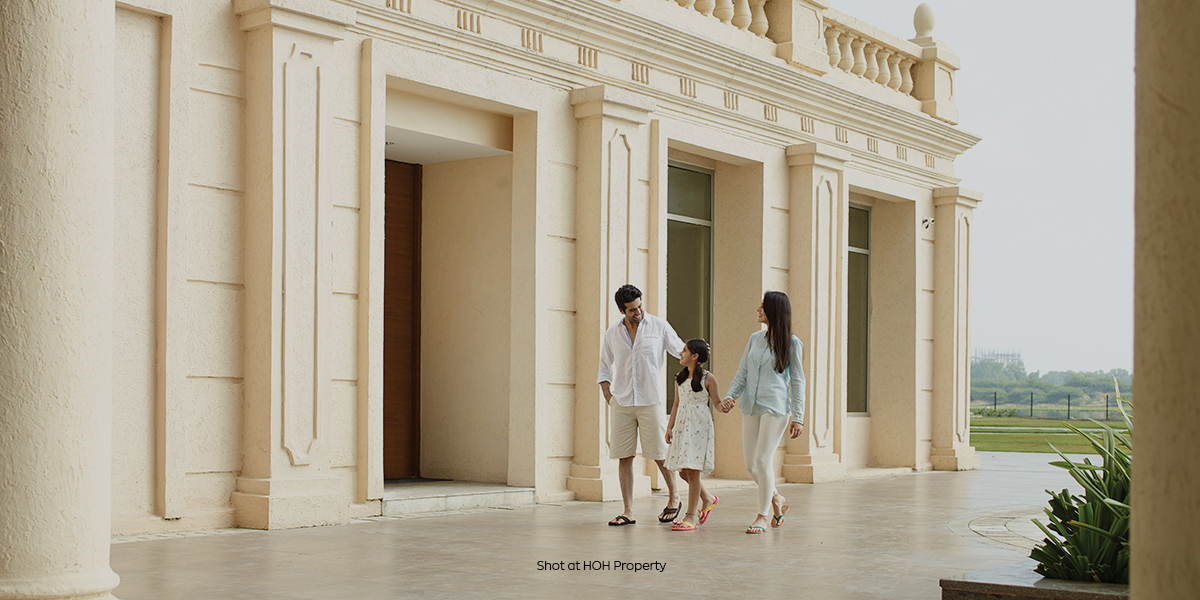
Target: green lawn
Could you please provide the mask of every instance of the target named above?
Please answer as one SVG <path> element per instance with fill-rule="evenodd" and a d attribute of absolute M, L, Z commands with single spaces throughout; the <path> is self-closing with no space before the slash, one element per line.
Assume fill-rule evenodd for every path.
<path fill-rule="evenodd" d="M 1094 450 L 1088 442 L 1075 433 L 1057 434 L 987 433 L 972 433 L 970 437 L 971 444 L 979 452 L 1021 452 L 1054 453 L 1049 444 L 1051 443 L 1061 451 L 1070 454 L 1095 454 Z"/>
<path fill-rule="evenodd" d="M 1062 420 L 1048 419 L 1033 419 L 1026 417 L 984 417 L 972 416 L 971 423 L 973 430 L 970 437 L 971 445 L 981 452 L 1029 452 L 1052 453 L 1051 443 L 1061 451 L 1070 454 L 1095 454 L 1089 442 L 1076 433 L 1065 431 L 1053 431 L 1064 427 Z M 1081 429 L 1100 429 L 1099 425 L 1090 421 L 1069 421 L 1072 425 Z M 1119 430 L 1124 430 L 1124 422 L 1108 420 L 1107 424 Z M 1012 431 L 996 431 L 1011 427 Z M 1039 428 L 1031 430 L 1022 428 Z M 988 431 L 977 431 L 984 428 Z"/>
<path fill-rule="evenodd" d="M 1063 419 L 1037 419 L 1026 417 L 982 417 L 972 415 L 970 421 L 970 426 L 1005 427 L 1050 427 L 1055 428 L 1062 427 Z M 1096 424 L 1088 420 L 1073 420 L 1069 422 L 1074 426 L 1082 429 L 1099 428 Z M 1124 422 L 1120 420 L 1111 420 L 1104 422 L 1117 429 L 1124 429 Z"/>

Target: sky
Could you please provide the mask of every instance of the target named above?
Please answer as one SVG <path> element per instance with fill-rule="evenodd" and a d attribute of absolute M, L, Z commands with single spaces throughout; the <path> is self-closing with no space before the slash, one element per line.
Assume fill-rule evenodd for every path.
<path fill-rule="evenodd" d="M 973 223 L 970 330 L 972 348 L 1020 351 L 1028 371 L 1132 369 L 1133 328 L 1134 54 L 1135 0 L 930 0 L 937 21 L 932 33 L 962 59 L 954 85 L 961 128 L 984 138 L 955 162 L 961 186 L 984 193 Z M 908 40 L 914 36 L 913 14 L 919 2 L 904 0 L 829 0 L 832 7 Z"/>

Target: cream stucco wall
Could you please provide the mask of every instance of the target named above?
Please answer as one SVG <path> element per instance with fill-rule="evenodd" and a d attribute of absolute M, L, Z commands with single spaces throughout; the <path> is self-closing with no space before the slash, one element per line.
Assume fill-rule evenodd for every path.
<path fill-rule="evenodd" d="M 512 156 L 505 156 L 438 163 L 422 167 L 421 324 L 421 472 L 424 477 L 507 483 L 510 373 L 509 352 L 511 335 L 510 302 L 520 297 L 510 293 L 511 233 L 504 225 L 511 223 Z"/>
<path fill-rule="evenodd" d="M 1179 600 L 1195 597 L 1200 581 L 1195 559 L 1200 553 L 1200 514 L 1198 510 L 1200 467 L 1194 457 L 1200 421 L 1200 405 L 1194 398 L 1200 383 L 1200 349 L 1195 342 L 1200 333 L 1200 202 L 1200 174 L 1195 167 L 1200 157 L 1200 82 L 1194 57 L 1200 49 L 1200 38 L 1194 34 L 1200 23 L 1200 5 L 1178 0 L 1139 0 L 1137 9 L 1135 303 L 1135 411 L 1137 431 L 1134 441 L 1130 591 L 1134 600 Z"/>
<path fill-rule="evenodd" d="M 120 118 L 116 143 L 117 181 L 116 217 L 124 235 L 116 236 L 114 374 L 114 530 L 126 532 L 233 525 L 229 496 L 241 465 L 242 355 L 241 187 L 240 84 L 234 69 L 240 65 L 240 52 L 230 56 L 220 50 L 239 39 L 233 19 L 205 13 L 203 19 L 208 36 L 201 42 L 187 36 L 187 20 L 117 9 L 117 102 Z M 188 88 L 168 74 L 189 56 L 192 43 L 207 58 Z M 179 522 L 163 521 L 162 516 L 186 517 Z"/>
<path fill-rule="evenodd" d="M 918 292 L 914 284 L 917 277 L 915 203 L 879 201 L 872 208 L 871 301 L 869 367 L 870 406 L 872 437 L 870 464 L 883 467 L 916 467 L 918 371 L 917 312 Z"/>
<path fill-rule="evenodd" d="M 849 415 L 845 418 L 843 432 L 841 438 L 841 446 L 845 463 L 846 469 L 859 469 L 874 466 L 871 462 L 871 449 L 875 445 L 872 435 L 872 417 L 859 413 Z"/>
<path fill-rule="evenodd" d="M 115 129 L 115 187 L 114 218 L 124 234 L 114 238 L 113 327 L 113 493 L 114 521 L 119 529 L 122 520 L 154 514 L 155 509 L 156 299 L 156 272 L 158 165 L 158 70 L 161 22 L 157 17 L 124 10 L 116 10 L 116 46 L 115 103 L 120 107 L 122 126 Z"/>
<path fill-rule="evenodd" d="M 771 240 L 769 250 L 766 235 L 768 228 L 775 230 L 777 216 L 770 214 L 764 205 L 763 166 L 758 163 L 740 165 L 717 161 L 714 178 L 713 260 L 713 357 L 721 359 L 713 371 L 719 382 L 722 396 L 728 391 L 750 334 L 760 329 L 755 313 L 770 275 L 765 265 L 787 259 L 778 254 L 778 239 Z M 714 477 L 745 479 L 749 477 L 743 461 L 741 416 L 740 409 L 725 414 L 713 412 L 717 447 Z"/>

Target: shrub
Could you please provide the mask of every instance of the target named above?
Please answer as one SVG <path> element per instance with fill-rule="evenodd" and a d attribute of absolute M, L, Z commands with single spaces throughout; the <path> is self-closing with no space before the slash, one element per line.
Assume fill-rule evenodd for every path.
<path fill-rule="evenodd" d="M 998 409 L 994 409 L 989 407 L 971 409 L 972 414 L 982 417 L 1013 417 L 1017 416 L 1017 410 L 1012 408 Z"/>
<path fill-rule="evenodd" d="M 1050 578 L 1109 583 L 1128 583 L 1130 551 L 1130 493 L 1132 448 L 1130 438 L 1105 424 L 1092 420 L 1103 429 L 1086 431 L 1064 422 L 1066 427 L 1087 439 L 1102 459 L 1102 465 L 1094 465 L 1086 458 L 1078 464 L 1054 448 L 1062 459 L 1049 464 L 1068 470 L 1072 477 L 1085 489 L 1083 497 L 1069 494 L 1068 490 L 1056 493 L 1046 490 L 1051 497 L 1047 510 L 1048 526 L 1035 519 L 1034 523 L 1048 536 L 1031 553 L 1030 557 L 1038 561 L 1036 572 Z M 1125 409 L 1118 389 L 1118 405 L 1130 436 L 1132 434 L 1132 418 Z"/>

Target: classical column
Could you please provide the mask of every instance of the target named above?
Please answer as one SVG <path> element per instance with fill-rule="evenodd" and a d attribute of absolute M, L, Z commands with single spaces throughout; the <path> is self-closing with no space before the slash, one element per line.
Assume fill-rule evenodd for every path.
<path fill-rule="evenodd" d="M 970 243 L 971 225 L 974 209 L 982 199 L 982 194 L 957 187 L 933 189 L 935 210 L 934 235 L 933 418 L 933 437 L 930 460 L 935 470 L 971 470 L 980 468 L 980 458 L 970 445 L 969 434 L 970 367 L 969 360 Z"/>
<path fill-rule="evenodd" d="M 804 345 L 803 364 L 806 377 L 805 433 L 797 439 L 787 439 L 783 475 L 787 481 L 813 483 L 845 479 L 845 468 L 835 444 L 835 433 L 841 426 L 845 410 L 846 372 L 846 285 L 845 272 L 848 205 L 843 165 L 850 155 L 845 150 L 818 143 L 789 146 L 787 150 L 790 183 L 789 218 L 789 293 L 793 315 L 793 332 Z"/>
<path fill-rule="evenodd" d="M 331 469 L 327 450 L 322 443 L 330 391 L 327 369 L 326 307 L 330 294 L 326 244 L 330 201 L 321 161 L 330 121 L 328 71 L 334 46 L 354 19 L 353 10 L 337 4 L 312 0 L 235 0 L 234 9 L 246 34 L 246 74 L 245 318 L 243 466 L 232 500 L 240 527 L 279 528 L 345 522 L 348 501 Z"/>
<path fill-rule="evenodd" d="M 1136 50 L 1136 129 L 1134 347 L 1134 388 L 1132 397 L 1136 419 L 1133 477 L 1130 592 L 1134 600 L 1182 600 L 1196 597 L 1200 582 L 1196 559 L 1200 554 L 1200 511 L 1200 463 L 1195 458 L 1197 433 L 1200 429 L 1200 406 L 1195 397 L 1200 387 L 1200 207 L 1200 170 L 1200 70 L 1195 59 L 1200 53 L 1200 4 L 1186 0 L 1140 0 L 1137 4 Z"/>
<path fill-rule="evenodd" d="M 77 599 L 109 598 L 119 580 L 109 566 L 112 439 L 112 279 L 114 178 L 113 91 L 115 7 L 112 1 L 77 2 L 42 1 L 0 3 L 0 145 L 0 483 L 0 598 Z"/>
<path fill-rule="evenodd" d="M 648 208 L 640 215 L 637 207 L 647 206 L 648 156 L 650 145 L 650 114 L 656 106 L 652 99 L 606 85 L 573 90 L 571 100 L 577 122 L 576 230 L 577 234 L 576 277 L 576 390 L 574 458 L 566 484 L 579 500 L 598 501 L 620 499 L 616 461 L 609 458 L 609 411 L 595 378 L 598 365 L 601 335 L 618 316 L 613 295 L 622 284 L 631 283 L 646 291 L 648 274 L 641 274 L 635 262 L 638 252 L 630 243 L 633 224 L 649 219 Z M 635 494 L 649 495 L 649 479 L 635 468 Z"/>

